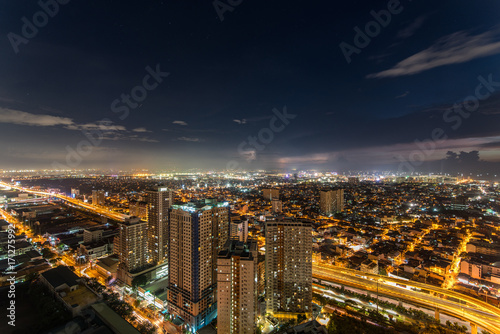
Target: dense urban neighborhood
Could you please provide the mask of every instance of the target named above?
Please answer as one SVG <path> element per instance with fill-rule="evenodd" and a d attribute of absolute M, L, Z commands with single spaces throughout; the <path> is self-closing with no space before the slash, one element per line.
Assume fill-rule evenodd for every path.
<path fill-rule="evenodd" d="M 240 332 L 245 333 L 342 333 L 358 327 L 373 331 L 408 331 L 430 327 L 442 333 L 498 330 L 500 291 L 500 189 L 497 182 L 445 175 L 406 176 L 301 172 L 286 174 L 259 172 L 252 173 L 100 174 L 88 172 L 60 175 L 29 172 L 3 173 L 0 194 L 1 215 L 0 258 L 1 282 L 7 289 L 15 285 L 15 308 L 26 310 L 12 318 L 20 332 L 27 330 L 58 332 L 69 325 L 91 333 L 106 329 L 114 333 Z M 28 317 L 31 313 L 39 314 L 38 318 Z"/>

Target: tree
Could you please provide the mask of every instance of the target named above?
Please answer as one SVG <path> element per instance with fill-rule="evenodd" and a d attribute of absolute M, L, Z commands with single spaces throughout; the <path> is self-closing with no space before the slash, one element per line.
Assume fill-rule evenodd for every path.
<path fill-rule="evenodd" d="M 121 317 L 126 318 L 130 317 L 132 315 L 133 311 L 132 307 L 127 303 L 123 301 L 118 299 L 115 295 L 118 295 L 116 294 L 112 294 L 111 296 L 110 294 L 110 299 L 108 301 L 108 306 L 113 309 L 116 313 L 120 315 Z"/>
<path fill-rule="evenodd" d="M 337 328 L 334 321 L 333 316 L 329 322 L 328 321 L 327 327 L 328 333 L 334 334 L 332 333 L 337 333 Z"/>
<path fill-rule="evenodd" d="M 147 322 L 141 322 L 137 325 L 136 329 L 140 332 L 144 334 L 154 334 L 156 333 L 156 329 L 155 328 L 151 323 Z"/>
<path fill-rule="evenodd" d="M 145 275 L 142 275 L 135 277 L 132 282 L 132 286 L 135 288 L 137 287 L 146 285 L 147 281 L 147 277 Z"/>
<path fill-rule="evenodd" d="M 51 249 L 45 248 L 42 251 L 42 256 L 46 259 L 51 259 L 57 256 L 56 255 L 56 254 L 51 251 L 49 250 Z"/>
<path fill-rule="evenodd" d="M 336 219 L 339 219 L 340 220 L 344 218 L 344 214 L 341 212 L 337 212 L 334 214 L 334 218 Z"/>
<path fill-rule="evenodd" d="M 307 316 L 303 314 L 299 314 L 298 316 L 297 314 L 297 323 L 299 324 L 306 320 L 307 318 Z"/>

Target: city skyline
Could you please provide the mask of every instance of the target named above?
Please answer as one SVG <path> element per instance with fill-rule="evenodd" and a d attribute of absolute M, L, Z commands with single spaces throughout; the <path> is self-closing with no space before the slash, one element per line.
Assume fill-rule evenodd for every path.
<path fill-rule="evenodd" d="M 500 214 L 498 181 L 440 175 L 398 176 L 362 175 L 352 176 L 317 173 L 291 175 L 262 173 L 194 173 L 169 175 L 87 174 L 60 176 L 30 172 L 0 179 L 0 283 L 11 308 L 3 308 L 9 320 L 1 326 L 19 326 L 11 333 L 56 331 L 61 328 L 151 334 L 168 333 L 243 333 L 268 334 L 306 331 L 319 334 L 338 334 L 353 331 L 372 333 L 492 333 L 498 333 L 500 293 L 499 231 Z M 80 321 L 88 313 L 87 322 Z M 39 288 L 46 296 L 37 294 Z"/>
<path fill-rule="evenodd" d="M 350 170 L 462 173 L 494 173 L 500 169 L 499 95 L 500 11 L 497 3 L 387 1 L 360 1 L 338 4 L 311 3 L 306 6 L 285 1 L 241 3 L 222 9 L 211 2 L 199 6 L 162 1 L 150 1 L 140 4 L 122 2 L 119 7 L 113 1 L 77 3 L 15 1 L 4 5 L 5 18 L 0 23 L 0 31 L 4 36 L 0 53 L 0 143 L 0 169 L 124 169 L 128 168 L 230 170 L 278 169 L 289 172 L 308 169 L 340 172 Z"/>

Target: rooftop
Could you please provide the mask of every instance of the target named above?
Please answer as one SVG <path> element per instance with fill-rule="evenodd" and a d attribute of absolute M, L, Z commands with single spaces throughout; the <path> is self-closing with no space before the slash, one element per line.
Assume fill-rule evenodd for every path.
<path fill-rule="evenodd" d="M 300 334 L 326 334 L 328 333 L 325 327 L 321 325 L 318 321 L 314 320 L 299 325 L 289 329 L 281 333 Z"/>
<path fill-rule="evenodd" d="M 72 291 L 67 292 L 66 296 L 63 297 L 64 301 L 69 305 L 73 307 L 80 306 L 84 307 L 97 301 L 98 297 L 91 291 L 86 287 L 82 285 L 78 288 Z"/>
<path fill-rule="evenodd" d="M 209 210 L 215 207 L 228 207 L 230 203 L 226 202 L 219 202 L 218 203 L 216 199 L 207 199 L 203 200 L 190 202 L 183 204 L 176 204 L 172 205 L 172 209 L 177 209 L 193 213 L 197 211 L 204 211 Z"/>
<path fill-rule="evenodd" d="M 125 320 L 110 308 L 106 304 L 101 302 L 93 305 L 91 307 L 97 314 L 100 319 L 116 334 L 139 334 L 140 332 L 135 329 L 132 325 Z"/>
<path fill-rule="evenodd" d="M 223 249 L 219 252 L 218 257 L 221 258 L 228 258 L 232 256 L 239 256 L 243 258 L 253 259 L 252 251 L 256 252 L 257 248 L 257 244 L 254 240 L 250 240 L 246 243 L 241 241 L 235 240 L 228 240 L 225 245 Z"/>
<path fill-rule="evenodd" d="M 48 282 L 54 289 L 66 283 L 69 287 L 77 285 L 80 278 L 66 266 L 59 266 L 41 274 Z"/>

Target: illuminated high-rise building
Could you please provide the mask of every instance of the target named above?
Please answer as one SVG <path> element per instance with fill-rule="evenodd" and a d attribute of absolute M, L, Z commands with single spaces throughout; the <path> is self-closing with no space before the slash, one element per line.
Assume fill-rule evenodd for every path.
<path fill-rule="evenodd" d="M 129 215 L 138 217 L 142 219 L 147 219 L 147 217 L 148 203 L 144 201 L 136 201 L 134 200 L 129 202 Z"/>
<path fill-rule="evenodd" d="M 166 187 L 160 186 L 147 192 L 147 210 L 148 232 L 148 248 L 151 262 L 154 264 L 160 264 L 168 259 L 168 235 L 169 231 L 168 220 L 168 211 L 172 203 L 173 197 L 173 193 Z"/>
<path fill-rule="evenodd" d="M 185 320 L 187 330 L 194 332 L 210 323 L 217 316 L 217 255 L 229 238 L 230 211 L 227 203 L 221 203 L 214 200 L 207 200 L 183 205 L 173 205 L 169 214 L 169 277 L 167 298 L 168 302 L 168 312 Z"/>
<path fill-rule="evenodd" d="M 257 301 L 258 293 L 258 259 L 257 242 L 250 240 L 243 242 L 236 240 L 229 240 L 221 251 L 219 252 L 217 260 L 217 324 L 219 333 L 236 334 L 251 334 L 255 333 L 257 310 L 258 305 Z"/>
<path fill-rule="evenodd" d="M 335 190 L 324 190 L 320 191 L 320 210 L 323 214 L 328 215 L 335 213 L 342 212 L 344 208 L 344 189 L 339 189 Z"/>
<path fill-rule="evenodd" d="M 92 204 L 96 206 L 104 206 L 105 202 L 105 191 L 103 190 L 92 190 Z"/>
<path fill-rule="evenodd" d="M 266 286 L 265 290 L 266 300 L 266 312 L 278 316 L 285 313 L 301 313 L 310 314 L 312 310 L 312 226 L 310 222 L 298 220 L 291 218 L 286 218 L 276 221 L 267 221 L 265 227 L 266 242 L 265 265 Z"/>
<path fill-rule="evenodd" d="M 232 221 L 230 225 L 230 238 L 234 240 L 238 240 L 244 242 L 246 242 L 248 237 L 248 223 L 247 219 L 242 221 Z"/>
<path fill-rule="evenodd" d="M 262 190 L 264 199 L 270 201 L 274 199 L 279 199 L 279 189 L 278 189 L 267 188 Z"/>
<path fill-rule="evenodd" d="M 147 264 L 147 231 L 148 227 L 147 222 L 143 221 L 136 217 L 129 219 L 122 223 L 119 223 L 119 233 L 116 239 L 114 252 L 118 255 L 121 268 L 127 272 L 132 272 L 144 268 Z"/>
<path fill-rule="evenodd" d="M 278 199 L 272 199 L 271 203 L 272 205 L 272 212 L 275 213 L 281 213 L 282 211 L 282 201 Z"/>
<path fill-rule="evenodd" d="M 80 190 L 77 188 L 71 188 L 71 197 L 74 198 L 75 198 L 80 195 Z"/>

